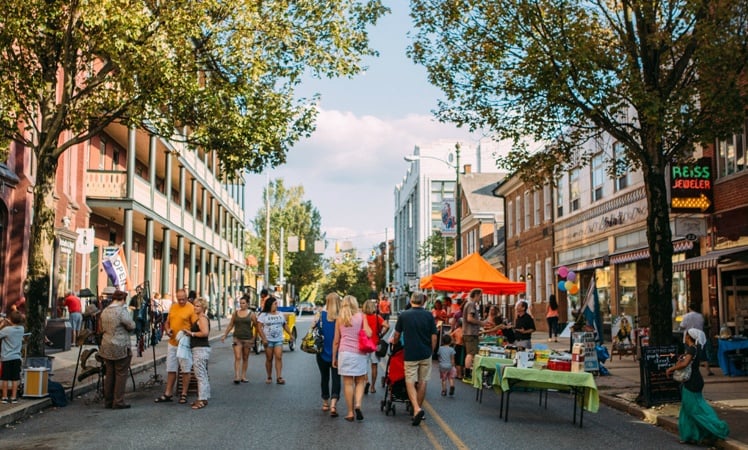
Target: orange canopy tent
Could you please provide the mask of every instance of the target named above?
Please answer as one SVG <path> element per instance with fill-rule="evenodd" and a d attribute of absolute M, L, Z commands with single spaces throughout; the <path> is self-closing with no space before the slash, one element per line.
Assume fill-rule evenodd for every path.
<path fill-rule="evenodd" d="M 481 288 L 485 294 L 505 294 L 509 295 L 521 293 L 526 291 L 526 284 L 522 282 L 515 282 L 510 280 L 490 264 L 477 253 L 473 253 L 441 271 L 421 279 L 420 284 L 421 289 L 431 289 L 452 292 L 458 292 L 469 291 L 475 288 Z"/>

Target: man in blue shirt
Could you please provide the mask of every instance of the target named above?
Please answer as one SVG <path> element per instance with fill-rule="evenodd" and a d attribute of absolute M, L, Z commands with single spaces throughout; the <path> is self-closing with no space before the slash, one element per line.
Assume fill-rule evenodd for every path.
<path fill-rule="evenodd" d="M 437 345 L 437 331 L 435 322 L 432 314 L 424 309 L 425 295 L 421 293 L 413 293 L 410 302 L 411 308 L 401 313 L 397 320 L 392 343 L 400 340 L 401 334 L 405 336 L 404 343 L 405 381 L 408 397 L 413 409 L 412 426 L 418 426 L 423 419 L 425 414 L 421 406 L 425 400 L 426 388 L 431 372 L 432 355 Z"/>

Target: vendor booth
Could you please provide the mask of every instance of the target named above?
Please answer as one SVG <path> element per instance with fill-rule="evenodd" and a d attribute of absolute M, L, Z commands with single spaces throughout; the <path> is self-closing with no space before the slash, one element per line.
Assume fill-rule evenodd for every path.
<path fill-rule="evenodd" d="M 513 282 L 491 265 L 477 253 L 473 253 L 441 271 L 421 279 L 420 284 L 421 289 L 431 289 L 452 292 L 462 292 L 477 288 L 482 289 L 485 294 L 506 295 L 518 294 L 526 291 L 526 282 Z"/>

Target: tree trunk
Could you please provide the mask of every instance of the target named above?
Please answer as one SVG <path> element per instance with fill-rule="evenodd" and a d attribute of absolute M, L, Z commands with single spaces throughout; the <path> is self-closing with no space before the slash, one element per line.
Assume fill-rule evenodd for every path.
<path fill-rule="evenodd" d="M 30 232 L 28 273 L 26 282 L 27 324 L 30 334 L 28 352 L 30 356 L 44 356 L 45 347 L 44 340 L 45 327 L 50 291 L 50 264 L 52 260 L 54 236 L 54 226 L 53 191 L 57 165 L 57 159 L 51 157 L 55 149 L 40 149 L 37 153 L 38 163 L 36 181 L 33 192 L 34 201 L 33 220 Z"/>
<path fill-rule="evenodd" d="M 649 164 L 643 164 L 643 172 L 648 206 L 647 229 L 647 236 L 650 255 L 650 276 L 647 301 L 639 303 L 639 324 L 644 327 L 649 326 L 650 330 L 650 345 L 664 345 L 672 342 L 672 262 L 673 248 L 668 203 L 666 178 L 667 162 L 662 156 L 662 149 L 658 148 L 660 143 L 651 144 L 653 148 L 646 153 L 654 157 Z"/>

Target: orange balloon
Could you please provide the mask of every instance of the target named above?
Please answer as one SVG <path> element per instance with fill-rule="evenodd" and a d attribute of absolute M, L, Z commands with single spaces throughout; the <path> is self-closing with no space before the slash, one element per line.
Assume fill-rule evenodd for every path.
<path fill-rule="evenodd" d="M 568 289 L 568 292 L 573 295 L 577 294 L 579 291 L 579 285 L 575 283 L 574 283 L 572 287 Z"/>

